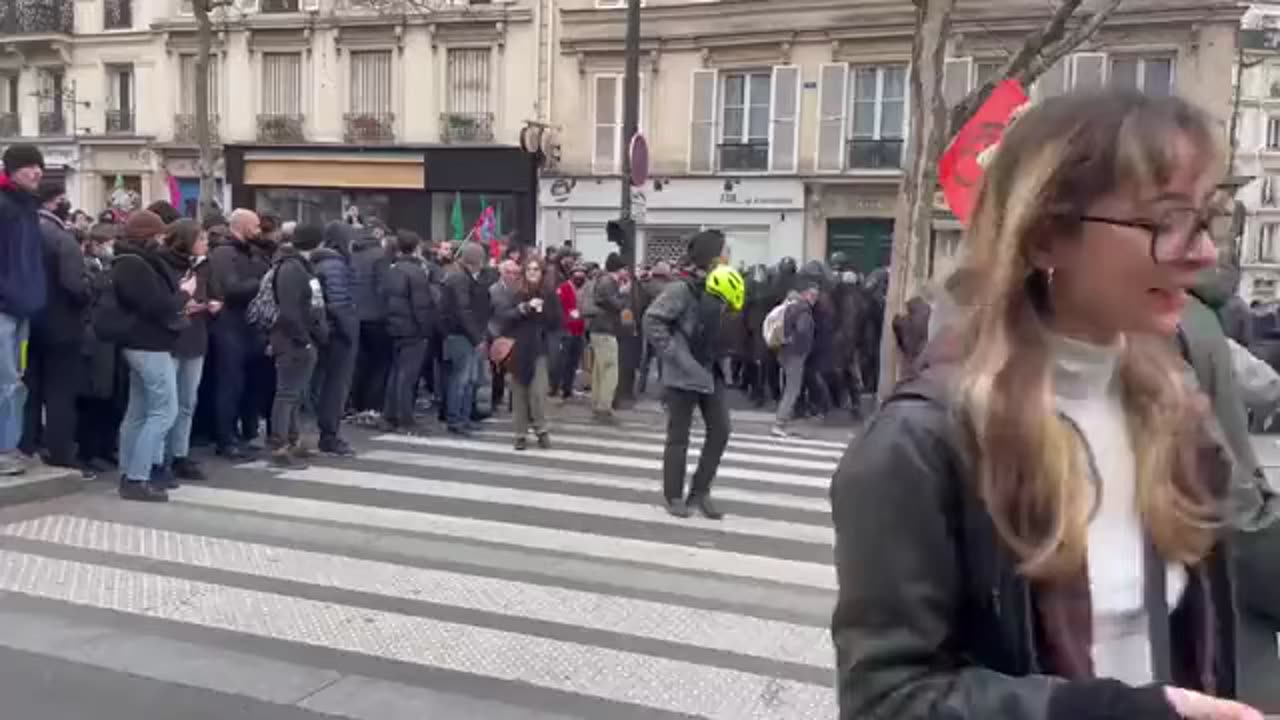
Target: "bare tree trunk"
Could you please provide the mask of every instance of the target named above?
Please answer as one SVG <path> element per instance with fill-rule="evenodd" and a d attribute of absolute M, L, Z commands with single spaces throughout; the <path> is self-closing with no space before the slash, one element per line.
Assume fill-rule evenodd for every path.
<path fill-rule="evenodd" d="M 193 0 L 193 9 L 197 24 L 197 48 L 194 90 L 195 129 L 199 150 L 197 165 L 199 177 L 198 217 L 202 220 L 210 211 L 216 195 L 215 167 L 216 157 L 212 134 L 209 101 L 209 69 L 213 30 L 210 14 L 210 0 Z"/>
<path fill-rule="evenodd" d="M 926 276 L 932 228 L 933 196 L 937 181 L 937 164 L 947 132 L 947 112 L 942 93 L 942 77 L 955 0 L 915 0 L 917 29 L 913 41 L 909 96 L 913 99 L 910 110 L 909 141 L 906 146 L 905 171 L 896 207 L 889 282 L 883 321 L 879 389 L 881 398 L 886 397 L 898 376 L 899 357 L 892 327 L 893 319 Z"/>

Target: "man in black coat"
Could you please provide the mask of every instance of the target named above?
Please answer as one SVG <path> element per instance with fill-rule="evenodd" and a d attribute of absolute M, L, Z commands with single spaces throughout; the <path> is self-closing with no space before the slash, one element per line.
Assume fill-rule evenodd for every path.
<path fill-rule="evenodd" d="M 271 416 L 271 464 L 277 467 L 288 468 L 304 467 L 310 452 L 301 442 L 299 417 L 302 403 L 316 365 L 319 349 L 327 343 L 329 331 L 328 321 L 325 315 L 323 295 L 309 258 L 320 245 L 324 231 L 318 226 L 304 224 L 296 229 L 292 243 L 281 247 L 275 267 L 273 282 L 278 314 L 270 332 L 270 349 L 276 371 L 276 385 Z"/>
<path fill-rule="evenodd" d="M 412 434 L 421 434 L 414 415 L 417 382 L 422 373 L 429 341 L 436 327 L 436 310 L 426 261 L 420 255 L 421 239 L 412 231 L 400 231 L 396 240 L 398 254 L 388 273 L 383 293 L 387 310 L 387 328 L 393 343 L 393 356 L 383 414 L 384 425 L 387 430 Z"/>
<path fill-rule="evenodd" d="M 491 311 L 489 291 L 490 284 L 483 275 L 486 252 L 484 247 L 476 243 L 467 243 L 463 248 L 455 268 L 446 275 L 442 296 L 443 304 L 441 315 L 445 337 L 444 356 L 449 368 L 446 384 L 446 419 L 449 432 L 460 435 L 469 435 L 473 424 L 472 413 L 474 409 L 476 390 L 482 374 L 481 365 L 487 363 L 487 327 Z"/>
<path fill-rule="evenodd" d="M 329 341 L 320 354 L 312 384 L 312 394 L 320 435 L 318 448 L 322 453 L 346 457 L 355 455 L 350 446 L 340 435 L 341 422 L 354 374 L 361 325 L 355 302 L 355 274 L 351 258 L 351 249 L 356 229 L 346 223 L 333 221 L 324 227 L 324 246 L 312 253 L 311 260 L 323 291 L 326 314 L 329 322 Z"/>
<path fill-rule="evenodd" d="M 47 179 L 41 182 L 38 193 L 40 203 L 39 220 L 43 244 L 44 269 L 47 280 L 47 305 L 33 320 L 28 350 L 28 362 L 24 381 L 28 390 L 20 449 L 28 455 L 34 455 L 42 448 L 46 451 L 45 460 L 48 464 L 65 467 L 78 467 L 75 438 L 77 420 L 76 397 L 78 384 L 70 380 L 83 374 L 81 349 L 84 339 L 84 315 L 90 300 L 90 292 L 82 250 L 65 223 L 71 209 L 61 180 Z"/>

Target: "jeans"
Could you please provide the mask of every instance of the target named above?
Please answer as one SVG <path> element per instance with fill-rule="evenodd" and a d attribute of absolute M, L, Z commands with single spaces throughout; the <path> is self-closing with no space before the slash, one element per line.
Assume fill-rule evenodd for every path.
<path fill-rule="evenodd" d="M 562 339 L 562 345 L 559 359 L 559 363 L 556 367 L 555 388 L 566 400 L 571 397 L 577 372 L 581 364 L 586 342 L 585 337 L 581 335 L 571 335 L 565 334 Z"/>
<path fill-rule="evenodd" d="M 792 356 L 785 355 L 781 357 L 784 376 L 784 382 L 782 396 L 777 409 L 775 421 L 777 425 L 782 426 L 793 418 L 795 407 L 804 386 L 806 358 L 804 355 Z"/>
<path fill-rule="evenodd" d="M 683 494 L 693 410 L 698 406 L 706 428 L 703 445 L 689 491 L 689 497 L 700 497 L 708 494 L 727 444 L 731 430 L 729 409 L 725 399 L 724 381 L 717 377 L 712 394 L 669 388 L 666 393 L 667 411 L 667 428 L 663 467 L 664 495 L 669 500 L 681 498 Z"/>
<path fill-rule="evenodd" d="M 478 350 L 464 335 L 449 335 L 445 341 L 445 357 L 449 370 L 446 382 L 446 393 L 447 397 L 446 420 L 448 426 L 453 429 L 465 428 L 470 425 L 479 373 Z"/>
<path fill-rule="evenodd" d="M 47 449 L 49 463 L 60 466 L 73 466 L 76 462 L 77 392 L 85 370 L 85 360 L 78 343 L 68 344 L 50 344 L 39 340 L 38 334 L 29 342 L 24 384 L 27 390 L 24 412 L 24 427 L 19 447 L 25 453 L 34 455 L 42 448 Z"/>
<path fill-rule="evenodd" d="M 204 364 L 204 356 L 182 358 L 175 357 L 176 379 L 178 412 L 172 428 L 167 437 L 165 460 L 167 464 L 177 458 L 186 459 L 189 455 L 192 424 L 197 404 Z"/>
<path fill-rule="evenodd" d="M 21 379 L 22 348 L 28 337 L 29 323 L 25 320 L 0 312 L 0 454 L 11 453 L 16 450 L 21 436 L 23 421 L 23 412 L 26 399 L 26 388 Z"/>
<path fill-rule="evenodd" d="M 122 352 L 129 369 L 129 396 L 128 405 L 120 430 L 120 464 L 125 479 L 131 482 L 141 482 L 149 480 L 152 466 L 162 462 L 166 438 L 173 426 L 178 413 L 177 373 L 171 353 L 126 349 Z"/>
<path fill-rule="evenodd" d="M 544 355 L 536 360 L 534 374 L 529 385 L 521 385 L 512 375 L 511 390 L 512 395 L 514 436 L 518 439 L 525 437 L 531 425 L 535 435 L 542 435 L 548 431 L 546 408 L 549 382 L 548 375 L 549 360 Z"/>
<path fill-rule="evenodd" d="M 358 346 L 344 338 L 335 336 L 320 354 L 315 374 L 314 408 L 321 438 L 328 441 L 339 437 L 341 422 L 352 384 Z"/>
<path fill-rule="evenodd" d="M 393 345 L 393 357 L 385 395 L 383 414 L 384 419 L 399 427 L 412 426 L 415 422 L 415 405 L 417 384 L 421 375 L 429 340 L 425 338 L 394 338 Z"/>
<path fill-rule="evenodd" d="M 592 402 L 593 410 L 598 413 L 612 413 L 613 403 L 618 383 L 619 365 L 618 339 L 612 335 L 597 333 L 591 336 L 591 346 L 593 355 L 592 370 Z"/>
<path fill-rule="evenodd" d="M 313 344 L 302 347 L 293 346 L 274 355 L 276 383 L 275 394 L 272 406 L 270 427 L 271 431 L 271 447 L 277 450 L 296 444 L 300 438 L 300 427 L 299 418 L 304 398 L 317 362 L 317 350 Z"/>

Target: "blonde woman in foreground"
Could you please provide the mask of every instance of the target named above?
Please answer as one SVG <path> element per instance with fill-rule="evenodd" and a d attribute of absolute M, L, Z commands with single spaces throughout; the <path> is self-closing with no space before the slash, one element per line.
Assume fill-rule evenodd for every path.
<path fill-rule="evenodd" d="M 1184 100 L 1111 92 L 1058 98 L 1033 108 L 1010 128 L 989 166 L 969 230 L 957 314 L 929 349 L 923 377 L 900 386 L 845 455 L 831 485 L 840 596 L 833 617 L 841 714 L 844 720 L 1165 720 L 1261 720 L 1257 711 L 1225 699 L 1234 695 L 1234 609 L 1220 510 L 1231 468 L 1212 432 L 1205 405 L 1186 377 L 1174 338 L 1188 288 L 1216 256 L 1209 232 L 1215 191 L 1223 166 L 1212 122 Z"/>

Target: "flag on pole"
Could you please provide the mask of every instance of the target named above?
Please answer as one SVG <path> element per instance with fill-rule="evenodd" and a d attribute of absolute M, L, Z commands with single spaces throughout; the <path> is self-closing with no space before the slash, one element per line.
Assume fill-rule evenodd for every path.
<path fill-rule="evenodd" d="M 463 213 L 461 192 L 456 192 L 451 217 L 451 227 L 454 240 L 461 241 L 465 239 L 466 231 Z"/>
<path fill-rule="evenodd" d="M 999 143 L 1007 126 L 1028 103 L 1028 98 L 1022 84 L 1015 80 L 1006 80 L 997 86 L 988 99 L 959 132 L 939 161 L 939 180 L 949 207 L 960 222 L 967 226 L 984 172 L 984 153 Z"/>

